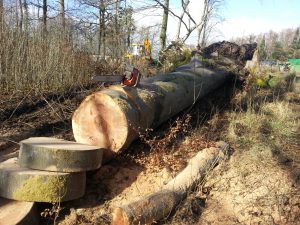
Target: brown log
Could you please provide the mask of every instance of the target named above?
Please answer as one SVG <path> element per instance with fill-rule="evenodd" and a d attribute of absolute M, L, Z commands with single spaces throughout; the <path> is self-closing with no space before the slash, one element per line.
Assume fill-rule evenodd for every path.
<path fill-rule="evenodd" d="M 222 141 L 217 143 L 217 147 L 205 148 L 189 161 L 186 168 L 164 186 L 163 190 L 140 199 L 140 200 L 115 208 L 113 214 L 112 225 L 119 225 L 150 224 L 161 219 L 168 217 L 178 204 L 186 197 L 187 193 L 191 190 L 202 180 L 206 173 L 212 169 L 227 153 L 229 145 Z"/>
<path fill-rule="evenodd" d="M 95 93 L 87 97 L 73 114 L 72 123 L 73 133 L 76 141 L 85 144 L 94 145 L 117 152 L 128 147 L 131 142 L 138 137 L 140 132 L 144 132 L 148 128 L 154 128 L 186 108 L 193 105 L 197 100 L 223 84 L 229 77 L 226 71 L 215 71 L 201 67 L 201 62 L 194 60 L 189 64 L 181 67 L 172 73 L 157 76 L 146 79 L 137 87 L 132 87 L 111 86 L 107 89 Z"/>

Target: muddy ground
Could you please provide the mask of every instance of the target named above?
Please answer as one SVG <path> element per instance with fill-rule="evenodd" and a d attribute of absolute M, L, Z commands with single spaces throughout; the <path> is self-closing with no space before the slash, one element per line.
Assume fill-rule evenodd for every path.
<path fill-rule="evenodd" d="M 232 103 L 235 93 L 240 90 L 235 88 L 236 82 L 232 81 L 200 101 L 192 108 L 182 113 L 133 143 L 131 147 L 98 170 L 88 173 L 86 195 L 80 199 L 60 204 L 38 204 L 41 215 L 41 224 L 76 224 L 110 224 L 112 211 L 114 207 L 137 199 L 161 189 L 163 185 L 185 167 L 187 160 L 203 148 L 213 146 L 215 142 L 222 138 L 222 133 L 226 132 L 229 122 L 226 113 L 235 109 Z M 300 194 L 299 190 L 300 180 L 300 161 L 299 138 L 290 143 L 290 149 L 284 157 L 273 155 L 263 155 L 261 160 L 249 161 L 249 157 L 238 150 L 239 146 L 231 143 L 232 153 L 227 160 L 218 165 L 215 169 L 196 190 L 192 190 L 186 200 L 182 202 L 170 217 L 157 224 L 300 224 Z M 23 139 L 35 136 L 47 136 L 73 140 L 71 125 L 71 115 L 86 95 L 103 87 L 93 87 L 80 88 L 63 93 L 15 95 L 2 94 L 0 100 L 0 161 L 17 156 L 18 152 L 18 142 Z M 300 98 L 299 94 L 288 99 L 295 110 L 299 110 L 300 104 Z M 240 174 L 238 167 L 247 166 L 248 174 Z M 54 213 L 59 206 L 59 214 Z M 267 163 L 263 160 L 268 158 Z"/>

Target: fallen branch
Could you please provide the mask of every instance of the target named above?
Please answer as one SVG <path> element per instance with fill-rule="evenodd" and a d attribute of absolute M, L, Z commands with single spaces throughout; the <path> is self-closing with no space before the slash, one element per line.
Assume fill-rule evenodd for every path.
<path fill-rule="evenodd" d="M 162 190 L 131 203 L 115 208 L 113 214 L 112 225 L 150 224 L 161 219 L 168 217 L 175 208 L 186 196 L 188 192 L 201 182 L 204 177 L 227 153 L 229 146 L 227 143 L 221 141 L 217 143 L 217 147 L 205 148 L 189 161 L 187 167 L 166 185 Z"/>

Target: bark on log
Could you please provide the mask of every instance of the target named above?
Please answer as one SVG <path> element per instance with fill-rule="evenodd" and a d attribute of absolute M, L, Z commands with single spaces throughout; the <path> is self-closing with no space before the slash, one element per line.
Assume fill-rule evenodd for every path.
<path fill-rule="evenodd" d="M 117 152 L 128 147 L 131 142 L 138 137 L 139 132 L 143 132 L 148 128 L 154 128 L 186 108 L 194 104 L 200 98 L 222 85 L 230 76 L 224 71 L 216 71 L 209 69 L 203 68 L 198 60 L 194 59 L 190 64 L 180 67 L 174 72 L 168 74 L 160 75 L 146 79 L 136 88 L 116 86 L 111 86 L 107 89 L 95 93 L 87 97 L 73 114 L 72 123 L 73 133 L 76 141 L 85 144 L 94 145 Z M 104 160 L 109 156 L 105 155 Z"/>
<path fill-rule="evenodd" d="M 186 197 L 187 193 L 197 185 L 204 177 L 207 171 L 211 170 L 227 152 L 229 147 L 225 142 L 218 142 L 217 147 L 213 147 L 202 150 L 194 157 L 190 160 L 186 168 L 167 184 L 165 186 L 162 191 L 160 191 L 134 202 L 116 208 L 113 213 L 112 225 L 121 225 L 150 224 L 161 219 L 168 217 L 178 204 Z"/>

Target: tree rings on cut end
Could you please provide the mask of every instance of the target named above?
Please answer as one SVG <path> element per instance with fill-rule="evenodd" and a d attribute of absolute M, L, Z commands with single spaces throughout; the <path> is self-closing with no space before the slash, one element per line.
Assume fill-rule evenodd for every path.
<path fill-rule="evenodd" d="M 0 225 L 25 225 L 29 224 L 34 225 L 38 225 L 39 223 L 39 217 L 34 202 L 30 202 L 18 201 L 2 198 L 0 198 Z"/>
<path fill-rule="evenodd" d="M 22 201 L 39 202 L 61 202 L 76 199 L 81 197 L 85 194 L 86 177 L 86 172 L 74 173 L 52 172 L 28 169 L 29 168 L 21 168 L 18 164 L 17 158 L 13 158 L 0 163 L 0 196 L 5 198 Z"/>
<path fill-rule="evenodd" d="M 106 89 L 106 90 L 92 94 L 85 99 L 75 111 L 72 117 L 72 127 L 75 140 L 80 143 L 84 143 L 98 146 L 116 152 L 123 148 L 127 139 L 129 129 L 129 125 L 126 116 L 126 112 L 130 111 L 131 106 L 125 94 L 114 90 L 110 90 Z"/>
<path fill-rule="evenodd" d="M 101 166 L 103 151 L 104 150 L 96 146 L 82 144 L 75 142 L 67 141 L 59 139 L 44 137 L 35 137 L 24 140 L 20 142 L 19 161 L 20 166 L 33 169 L 50 171 L 67 172 L 78 172 L 98 169 Z"/>

